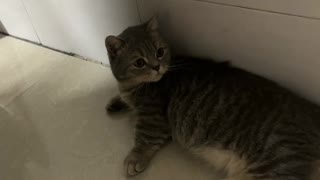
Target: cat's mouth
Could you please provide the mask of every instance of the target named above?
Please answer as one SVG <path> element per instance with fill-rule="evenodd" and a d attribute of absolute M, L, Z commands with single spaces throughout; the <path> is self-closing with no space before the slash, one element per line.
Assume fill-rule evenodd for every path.
<path fill-rule="evenodd" d="M 145 74 L 134 79 L 135 82 L 143 83 L 150 82 L 156 82 L 162 79 L 163 75 L 166 73 L 168 68 L 164 66 L 159 69 L 159 71 L 155 71 L 153 70 L 151 71 L 147 74 Z"/>
<path fill-rule="evenodd" d="M 163 67 L 161 66 L 159 70 L 160 71 L 154 71 L 152 74 L 152 78 L 153 80 L 151 81 L 155 82 L 159 81 L 163 76 L 166 72 L 168 68 L 164 66 Z"/>
<path fill-rule="evenodd" d="M 168 67 L 169 66 L 165 65 L 160 67 L 159 72 L 161 75 L 161 76 L 165 74 L 167 72 L 168 68 Z"/>

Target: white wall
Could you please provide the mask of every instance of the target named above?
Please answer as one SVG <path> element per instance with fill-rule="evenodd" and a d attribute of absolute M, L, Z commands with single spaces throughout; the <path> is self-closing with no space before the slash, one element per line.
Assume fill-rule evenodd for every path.
<path fill-rule="evenodd" d="M 26 10 L 23 4 L 20 0 L 0 0 L 0 32 L 8 33 L 11 35 L 26 39 L 39 43 L 39 39 L 38 39 L 35 31 L 33 28 L 32 23 L 29 18 Z"/>
<path fill-rule="evenodd" d="M 120 33 L 125 27 L 140 23 L 138 9 L 143 22 L 156 12 L 159 12 L 162 27 L 172 46 L 184 54 L 211 57 L 230 60 L 236 65 L 274 80 L 315 101 L 320 102 L 320 70 L 320 21 L 319 0 L 264 0 L 255 1 L 247 0 L 240 1 L 236 0 L 138 0 L 138 8 L 135 0 L 20 0 L 0 0 L 0 19 L 8 32 L 14 35 L 38 42 L 37 33 L 42 44 L 65 51 L 71 52 L 103 62 L 108 64 L 104 42 L 105 35 Z"/>
<path fill-rule="evenodd" d="M 139 7 L 142 20 L 147 20 L 155 11 L 159 13 L 162 28 L 172 45 L 184 54 L 189 54 L 199 56 L 211 57 L 219 59 L 230 60 L 235 65 L 277 81 L 284 85 L 314 101 L 320 102 L 320 20 L 283 14 L 249 9 L 245 8 L 199 1 L 171 0 L 138 0 Z M 289 8 L 295 6 L 289 2 L 298 2 L 286 0 L 287 4 L 291 5 L 285 10 L 294 12 Z M 305 10 L 307 16 L 309 12 L 307 11 L 308 7 L 305 6 L 300 8 Z M 268 0 L 262 0 L 258 2 L 265 2 Z M 303 11 L 295 11 L 298 13 L 303 13 Z M 309 7 L 312 10 L 314 6 Z M 274 10 L 280 11 L 281 9 Z"/>

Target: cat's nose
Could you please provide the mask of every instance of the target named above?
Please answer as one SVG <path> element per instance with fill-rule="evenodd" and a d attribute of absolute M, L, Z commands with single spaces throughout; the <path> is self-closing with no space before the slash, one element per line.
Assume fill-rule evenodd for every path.
<path fill-rule="evenodd" d="M 160 65 L 155 65 L 157 66 L 154 66 L 151 68 L 157 71 L 159 71 L 160 67 Z"/>

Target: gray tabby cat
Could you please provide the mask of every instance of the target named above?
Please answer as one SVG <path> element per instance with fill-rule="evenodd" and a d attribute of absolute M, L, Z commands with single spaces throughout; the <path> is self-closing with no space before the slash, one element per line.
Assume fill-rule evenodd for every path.
<path fill-rule="evenodd" d="M 137 122 L 136 126 L 135 145 L 125 160 L 125 168 L 127 175 L 132 176 L 136 175 L 144 170 L 158 150 L 172 140 L 176 142 L 194 154 L 204 159 L 217 168 L 225 171 L 227 180 L 301 180 L 320 179 L 319 169 L 320 151 L 320 107 L 297 96 L 273 82 L 240 69 L 232 67 L 225 63 L 216 63 L 212 61 L 188 58 L 172 58 L 169 47 L 159 33 L 157 21 L 153 18 L 145 24 L 128 28 L 118 36 L 108 36 L 105 41 L 110 61 L 112 71 L 119 84 L 120 95 L 114 98 L 106 109 L 111 113 L 133 108 L 136 113 Z"/>

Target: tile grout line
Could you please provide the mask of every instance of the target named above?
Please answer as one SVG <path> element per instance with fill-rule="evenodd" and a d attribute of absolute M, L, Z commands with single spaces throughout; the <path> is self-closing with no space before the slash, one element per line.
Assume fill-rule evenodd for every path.
<path fill-rule="evenodd" d="M 36 42 L 34 42 L 30 40 L 22 38 L 8 34 L 0 32 L 0 34 L 11 37 L 15 39 L 20 40 L 25 42 L 30 43 L 37 46 L 54 51 L 60 53 L 73 57 L 80 58 L 78 59 L 93 63 L 101 65 L 105 67 L 109 67 L 110 69 L 110 65 L 106 63 L 104 63 L 100 61 L 84 57 L 75 53 L 62 51 L 62 50 L 57 49 L 47 46 L 44 45 Z"/>
<path fill-rule="evenodd" d="M 209 0 L 193 0 L 195 1 L 205 3 L 217 4 L 218 5 L 231 7 L 244 9 L 257 11 L 270 13 L 275 14 L 277 14 L 282 15 L 295 17 L 302 18 L 310 20 L 315 20 L 319 21 L 320 19 L 320 17 L 306 16 L 294 14 L 279 12 L 277 11 L 267 10 L 256 8 L 243 6 L 239 5 L 235 5 L 227 3 L 217 2 Z"/>
<path fill-rule="evenodd" d="M 20 1 L 23 6 L 25 10 L 29 20 L 36 35 L 40 44 L 42 44 L 42 43 L 38 34 L 36 30 L 30 15 L 23 1 L 24 0 L 20 0 Z"/>

